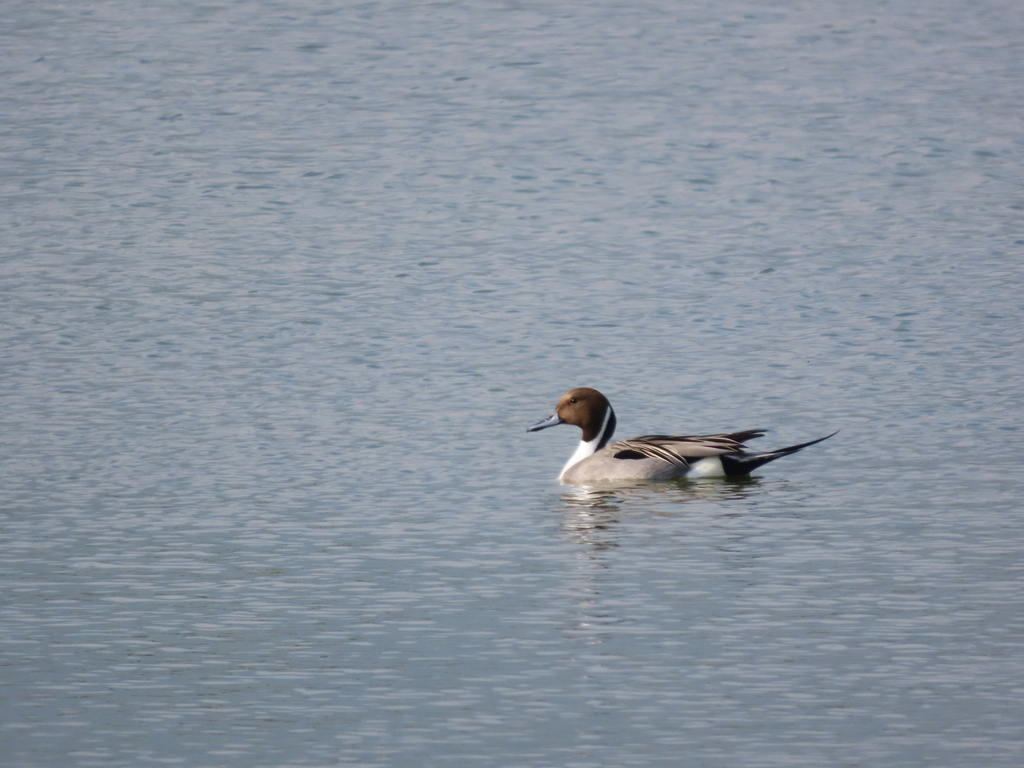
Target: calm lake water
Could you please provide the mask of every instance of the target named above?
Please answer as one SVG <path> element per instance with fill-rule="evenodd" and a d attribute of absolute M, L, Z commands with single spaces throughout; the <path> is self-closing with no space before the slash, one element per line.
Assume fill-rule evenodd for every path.
<path fill-rule="evenodd" d="M 913 2 L 331 2 L 13 2 L 0 18 L 0 604 L 0 761 L 5 766 L 241 766 L 794 768 L 823 766 L 1016 768 L 1024 758 L 1024 526 L 1022 520 L 1024 325 L 1024 5 L 1008 0 Z M 554 482 L 580 433 L 568 427 L 526 435 L 569 386 L 598 386 L 616 405 L 621 436 L 769 428 L 765 449 L 842 431 L 833 439 L 736 482 L 708 481 L 596 492 Z"/>

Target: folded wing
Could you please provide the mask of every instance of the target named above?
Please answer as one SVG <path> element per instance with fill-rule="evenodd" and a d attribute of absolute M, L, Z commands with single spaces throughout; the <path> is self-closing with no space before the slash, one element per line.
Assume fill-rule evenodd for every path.
<path fill-rule="evenodd" d="M 609 447 L 613 452 L 614 458 L 627 460 L 632 459 L 653 458 L 663 460 L 684 469 L 690 466 L 691 462 L 710 457 L 728 454 L 737 455 L 745 455 L 745 442 L 762 436 L 766 433 L 762 430 L 747 430 L 728 434 L 689 436 L 648 435 L 616 442 Z"/>

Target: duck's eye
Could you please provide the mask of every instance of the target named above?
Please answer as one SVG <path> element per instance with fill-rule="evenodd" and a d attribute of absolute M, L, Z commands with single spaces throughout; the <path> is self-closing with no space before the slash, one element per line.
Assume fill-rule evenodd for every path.
<path fill-rule="evenodd" d="M 578 402 L 577 398 L 570 398 L 569 402 L 570 404 L 574 404 Z"/>

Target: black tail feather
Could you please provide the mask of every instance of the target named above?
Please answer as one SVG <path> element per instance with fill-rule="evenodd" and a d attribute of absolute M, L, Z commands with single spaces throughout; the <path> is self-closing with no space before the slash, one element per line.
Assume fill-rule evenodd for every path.
<path fill-rule="evenodd" d="M 805 448 L 821 442 L 835 435 L 838 431 L 827 436 L 803 443 L 763 453 L 722 455 L 721 459 L 723 468 L 728 477 L 747 475 L 755 469 L 774 460 L 797 452 Z"/>

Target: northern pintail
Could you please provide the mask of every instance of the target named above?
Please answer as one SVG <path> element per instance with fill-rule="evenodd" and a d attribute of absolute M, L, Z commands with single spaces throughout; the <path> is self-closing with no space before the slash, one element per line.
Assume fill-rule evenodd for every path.
<path fill-rule="evenodd" d="M 744 445 L 746 441 L 763 436 L 765 430 L 750 430 L 724 434 L 691 436 L 650 435 L 609 443 L 616 427 L 616 416 L 607 398 L 595 389 L 580 387 L 566 392 L 559 400 L 554 415 L 526 429 L 530 433 L 560 424 L 579 426 L 583 432 L 582 441 L 559 475 L 560 482 L 572 484 L 584 484 L 606 482 L 654 481 L 691 477 L 730 477 L 747 475 L 757 467 L 827 439 L 835 434 L 800 444 L 763 453 L 748 453 Z"/>

